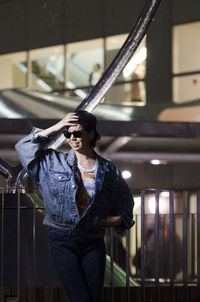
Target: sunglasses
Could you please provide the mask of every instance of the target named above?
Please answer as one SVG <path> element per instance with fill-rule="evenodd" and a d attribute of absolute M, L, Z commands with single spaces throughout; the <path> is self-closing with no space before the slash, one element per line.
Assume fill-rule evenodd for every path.
<path fill-rule="evenodd" d="M 63 131 L 64 136 L 68 139 L 70 138 L 72 134 L 74 134 L 72 135 L 76 138 L 81 138 L 83 133 L 84 132 L 88 132 L 85 130 L 79 130 L 77 131 L 71 131 L 73 132 L 67 131 Z"/>

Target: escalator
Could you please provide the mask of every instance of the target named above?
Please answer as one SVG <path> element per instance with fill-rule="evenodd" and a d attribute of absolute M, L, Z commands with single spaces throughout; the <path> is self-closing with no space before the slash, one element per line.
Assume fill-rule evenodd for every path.
<path fill-rule="evenodd" d="M 74 111 L 81 102 L 83 98 L 76 96 L 67 96 L 67 97 L 45 92 L 41 92 L 33 89 L 22 88 L 20 89 L 5 89 L 0 92 L 0 100 L 3 106 L 8 109 L 5 111 L 0 109 L 1 117 L 10 118 L 14 117 L 15 118 L 26 118 L 59 119 L 63 118 L 66 113 Z M 127 121 L 131 120 L 131 117 L 134 110 L 133 107 L 120 106 L 116 106 L 102 103 L 96 108 L 94 112 L 96 116 L 100 119 L 115 120 L 122 120 Z"/>
<path fill-rule="evenodd" d="M 66 113 L 74 111 L 82 101 L 86 94 L 81 89 L 77 89 L 75 94 L 62 95 L 57 93 L 43 92 L 34 89 L 22 88 L 17 89 L 5 89 L 0 92 L 0 118 L 16 118 L 18 119 L 23 118 L 46 119 L 62 119 Z M 171 103 L 149 103 L 145 106 L 131 106 L 123 105 L 123 102 L 119 105 L 105 103 L 101 103 L 95 108 L 94 113 L 98 119 L 104 120 L 131 121 L 137 121 L 144 122 L 149 121 L 192 122 L 199 122 L 200 118 L 200 100 L 195 100 L 179 104 Z"/>
<path fill-rule="evenodd" d="M 32 71 L 33 75 L 38 78 L 42 81 L 47 85 L 49 86 L 49 90 L 56 89 L 56 90 L 63 89 L 65 86 L 63 77 L 59 77 L 55 72 L 53 72 L 46 67 L 44 66 L 46 65 L 41 64 L 37 61 L 32 61 Z"/>
<path fill-rule="evenodd" d="M 76 62 L 76 57 L 74 54 L 68 61 L 68 76 L 69 80 L 65 84 L 64 71 L 64 59 L 62 56 L 56 59 L 56 60 L 51 57 L 51 59 L 47 58 L 37 59 L 39 60 L 33 60 L 31 63 L 32 68 L 31 69 L 32 76 L 31 77 L 32 87 L 41 91 L 48 92 L 61 90 L 67 87 L 70 89 L 77 87 L 86 86 L 86 88 L 89 84 L 89 74 L 84 68 L 80 66 L 81 62 Z M 26 62 L 17 62 L 16 66 L 19 72 L 20 72 L 24 75 L 28 70 Z M 78 90 L 74 91 L 75 95 L 79 96 Z M 86 97 L 86 92 L 82 91 L 82 96 Z M 60 58 L 62 61 L 59 65 L 59 60 Z"/>

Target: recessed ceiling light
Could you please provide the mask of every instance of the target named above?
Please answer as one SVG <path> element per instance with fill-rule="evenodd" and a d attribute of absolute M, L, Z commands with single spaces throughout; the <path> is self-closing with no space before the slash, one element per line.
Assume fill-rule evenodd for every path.
<path fill-rule="evenodd" d="M 153 159 L 149 162 L 153 165 L 162 165 L 160 164 L 164 165 L 167 164 L 167 161 L 165 160 Z"/>
<path fill-rule="evenodd" d="M 131 177 L 132 175 L 130 171 L 126 170 L 125 169 L 122 173 L 123 178 L 126 179 L 132 178 Z"/>

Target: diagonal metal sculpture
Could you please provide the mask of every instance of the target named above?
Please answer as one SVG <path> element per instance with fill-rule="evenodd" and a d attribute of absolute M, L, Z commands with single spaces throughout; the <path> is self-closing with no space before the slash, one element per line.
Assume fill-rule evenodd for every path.
<path fill-rule="evenodd" d="M 134 27 L 111 64 L 110 65 L 101 78 L 77 108 L 76 110 L 86 110 L 92 112 L 97 105 L 98 105 L 109 89 L 113 84 L 128 62 L 134 53 L 137 49 L 140 43 L 144 37 L 156 13 L 161 2 L 161 0 L 147 0 L 141 13 Z M 64 135 L 60 134 L 51 140 L 51 142 L 48 146 L 48 148 L 56 149 L 60 147 L 65 140 Z"/>
<path fill-rule="evenodd" d="M 137 49 L 139 45 L 146 33 L 156 13 L 161 2 L 161 0 L 147 0 L 141 13 L 133 29 L 128 36 L 126 40 L 115 58 L 98 82 L 89 93 L 86 97 L 77 108 L 76 110 L 86 110 L 92 112 L 99 103 L 109 89 L 113 84 L 134 53 Z M 22 170 L 18 171 L 17 175 L 1 162 L 0 169 L 0 173 L 8 175 L 12 188 L 18 188 L 22 187 L 24 179 L 27 177 L 26 171 Z M 63 144 L 65 140 L 64 136 L 60 134 L 54 137 L 51 142 L 47 147 L 56 149 Z"/>

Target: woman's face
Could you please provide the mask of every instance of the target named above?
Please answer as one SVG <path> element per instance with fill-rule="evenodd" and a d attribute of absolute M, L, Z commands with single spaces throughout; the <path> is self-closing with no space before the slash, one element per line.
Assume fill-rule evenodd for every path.
<path fill-rule="evenodd" d="M 68 128 L 68 132 L 71 133 L 72 133 L 70 137 L 67 140 L 71 148 L 75 150 L 74 151 L 81 152 L 88 151 L 86 150 L 91 149 L 90 144 L 91 139 L 92 139 L 94 134 L 93 131 L 89 132 L 85 131 L 82 125 L 78 124 L 76 126 L 72 126 Z M 74 131 L 74 135 L 73 133 Z M 77 136 L 79 137 L 76 137 Z"/>

